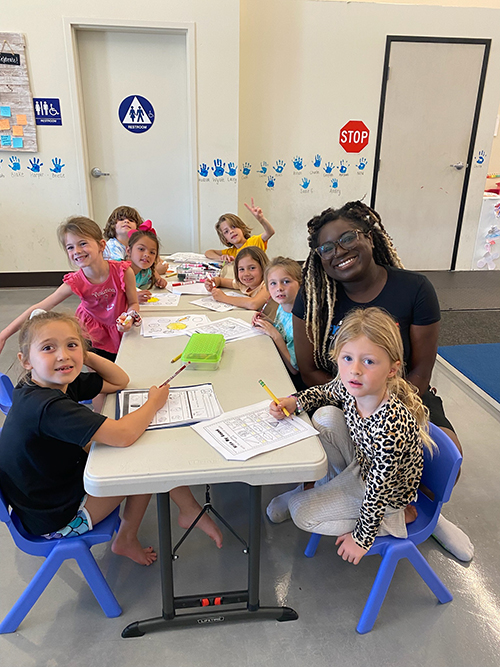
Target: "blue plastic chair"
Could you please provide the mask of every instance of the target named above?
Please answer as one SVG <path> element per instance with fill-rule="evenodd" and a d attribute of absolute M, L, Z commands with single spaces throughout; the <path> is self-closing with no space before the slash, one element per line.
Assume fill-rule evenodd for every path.
<path fill-rule="evenodd" d="M 426 540 L 434 530 L 443 504 L 449 500 L 462 460 L 460 453 L 453 442 L 441 429 L 430 424 L 430 434 L 439 449 L 432 458 L 424 448 L 424 466 L 422 482 L 434 495 L 434 499 L 430 499 L 420 490 L 415 504 L 418 511 L 418 518 L 407 526 L 408 537 L 404 539 L 388 536 L 376 537 L 372 546 L 365 556 L 380 554 L 382 558 L 376 577 L 356 629 L 361 634 L 371 631 L 384 600 L 399 560 L 407 558 L 441 603 L 449 602 L 454 598 L 429 565 L 416 546 Z M 306 557 L 313 557 L 321 538 L 320 534 L 312 534 L 305 551 Z"/>
<path fill-rule="evenodd" d="M 9 511 L 3 495 L 0 490 L 0 520 L 6 524 L 18 548 L 31 555 L 46 557 L 44 562 L 24 591 L 0 625 L 0 634 L 10 633 L 16 630 L 50 582 L 64 560 L 74 558 L 77 562 L 99 604 L 107 617 L 118 617 L 122 610 L 105 579 L 90 550 L 93 545 L 109 541 L 120 524 L 119 512 L 118 508 L 86 534 L 74 537 L 50 540 L 27 533 L 15 513 Z"/>
<path fill-rule="evenodd" d="M 14 387 L 10 379 L 6 374 L 0 373 L 0 411 L 4 413 L 6 416 L 12 404 L 12 398 Z"/>

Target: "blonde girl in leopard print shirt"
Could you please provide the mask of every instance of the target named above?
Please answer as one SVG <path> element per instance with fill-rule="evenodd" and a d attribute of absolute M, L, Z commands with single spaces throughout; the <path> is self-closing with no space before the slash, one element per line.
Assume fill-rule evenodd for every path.
<path fill-rule="evenodd" d="M 284 418 L 283 407 L 290 412 L 330 406 L 338 406 L 335 429 L 328 428 L 321 424 L 321 414 L 315 413 L 313 423 L 318 430 L 329 460 L 329 474 L 312 488 L 296 490 L 288 499 L 288 508 L 294 522 L 301 530 L 337 536 L 338 554 L 345 560 L 357 564 L 370 547 L 377 535 L 389 534 L 406 538 L 406 523 L 416 518 L 416 509 L 407 505 L 415 500 L 423 469 L 423 447 L 435 447 L 428 433 L 428 414 L 415 388 L 402 378 L 403 345 L 397 324 L 388 313 L 377 308 L 351 310 L 338 331 L 332 356 L 338 367 L 337 377 L 324 385 L 316 386 L 272 404 L 269 411 L 278 419 Z"/>

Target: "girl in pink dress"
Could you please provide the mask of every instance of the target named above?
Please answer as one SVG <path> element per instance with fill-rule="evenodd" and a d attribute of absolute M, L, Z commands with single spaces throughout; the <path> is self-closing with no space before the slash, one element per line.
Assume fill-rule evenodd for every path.
<path fill-rule="evenodd" d="M 101 230 L 96 223 L 85 217 L 72 217 L 58 227 L 58 237 L 70 260 L 80 270 L 65 275 L 61 286 L 50 296 L 26 310 L 0 333 L 0 353 L 8 338 L 17 331 L 35 309 L 50 310 L 74 293 L 82 300 L 75 314 L 80 321 L 91 342 L 93 351 L 113 361 L 116 357 L 123 332 L 130 329 L 137 314 L 139 307 L 134 274 L 129 262 L 106 261 L 102 256 L 105 245 Z M 126 317 L 127 313 L 134 311 L 136 315 L 132 317 Z"/>

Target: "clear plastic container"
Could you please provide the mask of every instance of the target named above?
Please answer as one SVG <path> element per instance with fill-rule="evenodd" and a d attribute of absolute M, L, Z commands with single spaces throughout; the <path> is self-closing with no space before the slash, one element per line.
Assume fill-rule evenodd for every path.
<path fill-rule="evenodd" d="M 182 354 L 181 359 L 183 363 L 190 362 L 188 369 L 197 370 L 215 370 L 219 368 L 220 362 L 225 344 L 225 340 L 223 334 L 205 334 L 193 333 Z"/>

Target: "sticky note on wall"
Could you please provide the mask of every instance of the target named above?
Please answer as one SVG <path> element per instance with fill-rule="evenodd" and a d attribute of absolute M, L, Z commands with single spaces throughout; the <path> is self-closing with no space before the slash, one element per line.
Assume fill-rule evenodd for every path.
<path fill-rule="evenodd" d="M 2 135 L 0 136 L 1 146 L 11 146 L 11 136 L 9 135 Z"/>
<path fill-rule="evenodd" d="M 9 106 L 0 106 L 0 116 L 5 117 L 11 117 L 11 107 Z"/>
<path fill-rule="evenodd" d="M 15 148 L 23 148 L 23 138 L 19 137 L 13 137 L 12 140 L 12 147 Z"/>
<path fill-rule="evenodd" d="M 25 114 L 17 114 L 16 117 L 16 124 L 20 126 L 24 126 L 27 125 L 27 119 Z"/>
<path fill-rule="evenodd" d="M 12 133 L 14 137 L 20 137 L 24 136 L 23 127 L 21 126 L 16 126 L 16 125 L 12 127 Z"/>
<path fill-rule="evenodd" d="M 0 131 L 3 130 L 10 130 L 10 122 L 8 119 L 4 118 L 0 118 Z"/>

